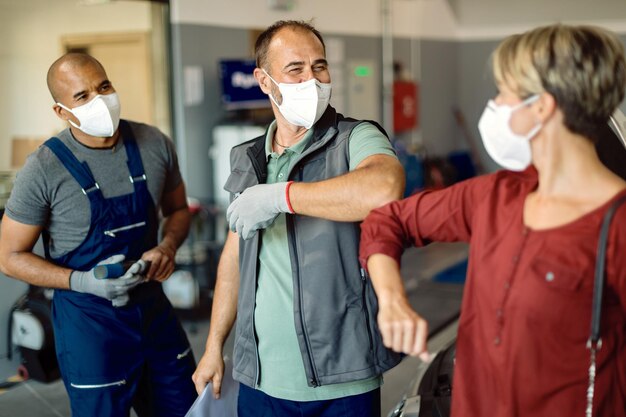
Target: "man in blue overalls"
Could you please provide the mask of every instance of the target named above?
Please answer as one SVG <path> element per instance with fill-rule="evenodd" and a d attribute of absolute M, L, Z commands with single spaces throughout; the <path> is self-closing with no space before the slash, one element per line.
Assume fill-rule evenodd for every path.
<path fill-rule="evenodd" d="M 185 191 L 171 140 L 154 127 L 120 119 L 119 99 L 101 64 L 87 54 L 69 53 L 55 61 L 48 72 L 47 83 L 55 103 L 53 108 L 57 116 L 70 123 L 70 127 L 49 140 L 29 157 L 16 179 L 4 216 L 0 237 L 0 267 L 5 274 L 34 285 L 54 288 L 53 317 L 57 355 L 64 382 L 69 395 L 73 416 L 128 416 L 132 406 L 139 416 L 184 416 L 196 397 L 191 377 L 195 364 L 186 335 L 160 285 L 173 272 L 175 252 L 188 234 L 190 220 Z M 35 255 L 32 250 L 42 233 L 46 258 Z M 159 241 L 159 209 L 164 219 Z"/>

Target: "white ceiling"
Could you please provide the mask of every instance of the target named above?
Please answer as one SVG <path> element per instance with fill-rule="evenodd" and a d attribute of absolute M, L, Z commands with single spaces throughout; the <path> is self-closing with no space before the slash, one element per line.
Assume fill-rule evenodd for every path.
<path fill-rule="evenodd" d="M 493 26 L 520 25 L 534 25 L 546 22 L 601 22 L 622 21 L 626 20 L 626 0 L 447 0 L 455 16 L 459 26 L 468 28 L 486 25 Z"/>

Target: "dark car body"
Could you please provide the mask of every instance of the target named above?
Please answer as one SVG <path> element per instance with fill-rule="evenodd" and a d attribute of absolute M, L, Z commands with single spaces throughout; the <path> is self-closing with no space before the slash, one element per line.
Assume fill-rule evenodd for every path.
<path fill-rule="evenodd" d="M 455 341 L 451 341 L 445 348 L 441 349 L 429 363 L 423 362 L 418 366 L 415 376 L 403 398 L 388 415 L 388 417 L 449 417 L 450 411 L 455 355 Z"/>

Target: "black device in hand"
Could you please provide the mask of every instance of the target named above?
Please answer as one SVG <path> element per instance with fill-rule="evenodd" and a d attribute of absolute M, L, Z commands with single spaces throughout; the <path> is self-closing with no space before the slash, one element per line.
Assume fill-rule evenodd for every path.
<path fill-rule="evenodd" d="M 129 268 L 137 262 L 136 260 L 128 260 L 123 262 L 112 264 L 99 265 L 94 268 L 94 274 L 95 278 L 100 279 L 108 279 L 122 277 Z M 143 261 L 145 265 L 139 272 L 144 272 L 148 270 L 150 266 L 150 261 Z"/>

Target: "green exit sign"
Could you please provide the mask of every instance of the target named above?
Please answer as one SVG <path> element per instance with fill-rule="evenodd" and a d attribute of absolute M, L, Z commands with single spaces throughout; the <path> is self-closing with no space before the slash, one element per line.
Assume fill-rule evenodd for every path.
<path fill-rule="evenodd" d="M 371 68 L 368 66 L 356 66 L 354 70 L 354 74 L 359 77 L 366 77 L 371 76 L 372 72 Z"/>

